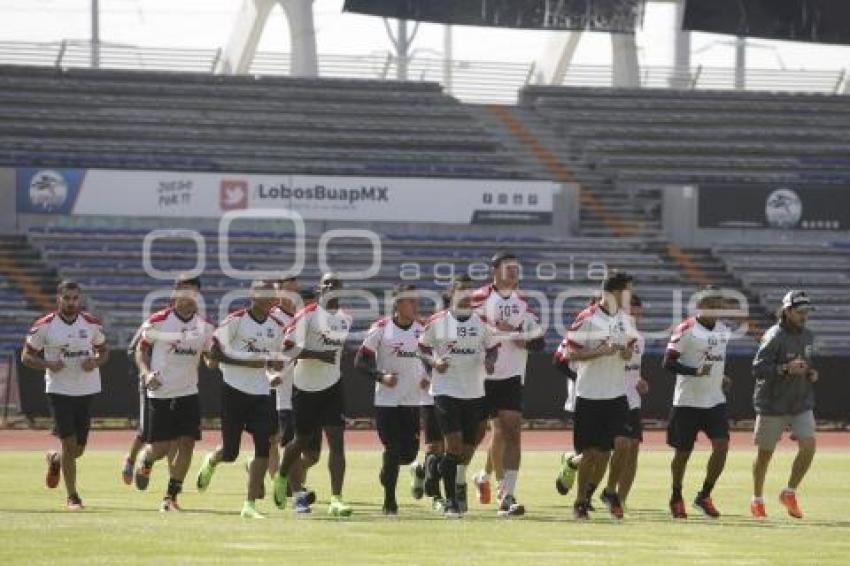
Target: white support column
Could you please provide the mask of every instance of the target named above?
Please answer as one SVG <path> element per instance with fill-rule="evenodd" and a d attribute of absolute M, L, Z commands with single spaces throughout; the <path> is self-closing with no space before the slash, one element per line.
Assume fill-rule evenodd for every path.
<path fill-rule="evenodd" d="M 244 0 L 235 20 L 228 42 L 217 65 L 216 72 L 222 74 L 244 74 L 248 72 L 257 50 L 258 44 L 269 15 L 277 0 Z"/>
<path fill-rule="evenodd" d="M 675 75 L 670 83 L 673 88 L 690 88 L 690 81 L 685 79 L 690 75 L 691 41 L 691 32 L 683 30 L 683 26 L 685 10 L 685 0 L 680 0 L 676 6 L 674 25 L 674 63 Z"/>
<path fill-rule="evenodd" d="M 255 56 L 260 39 L 274 5 L 279 3 L 284 10 L 290 31 L 291 55 L 290 72 L 291 76 L 300 76 L 313 77 L 318 76 L 318 57 L 312 6 L 314 0 L 244 0 L 238 13 L 228 41 L 216 69 L 216 73 L 229 74 L 244 74 L 249 72 L 251 64 Z"/>
<path fill-rule="evenodd" d="M 550 85 L 562 85 L 574 57 L 582 36 L 582 31 L 571 31 L 569 32 L 552 32 L 543 52 L 534 63 L 541 78 L 540 83 Z"/>
<path fill-rule="evenodd" d="M 453 71 L 452 67 L 453 61 L 453 31 L 451 25 L 444 25 L 443 64 L 443 84 L 447 94 L 452 95 L 453 91 Z"/>
<path fill-rule="evenodd" d="M 613 86 L 624 88 L 636 88 L 640 87 L 640 74 L 637 53 L 635 34 L 613 33 L 611 35 L 613 54 Z"/>
<path fill-rule="evenodd" d="M 742 37 L 738 37 L 736 40 L 735 65 L 735 90 L 742 90 L 746 89 L 746 38 Z"/>
<path fill-rule="evenodd" d="M 279 0 L 286 14 L 290 29 L 291 53 L 291 65 L 290 72 L 291 76 L 317 77 L 319 73 L 318 54 L 313 13 L 313 0 Z"/>

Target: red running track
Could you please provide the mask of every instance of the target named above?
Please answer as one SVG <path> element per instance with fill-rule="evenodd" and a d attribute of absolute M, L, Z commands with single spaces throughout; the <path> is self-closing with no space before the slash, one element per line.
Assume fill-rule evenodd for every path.
<path fill-rule="evenodd" d="M 0 431 L 0 450 L 45 450 L 55 443 L 48 430 L 22 430 L 6 429 Z M 567 450 L 572 448 L 572 432 L 567 430 L 523 431 L 522 441 L 524 450 Z M 96 450 L 126 450 L 135 434 L 131 430 L 93 430 L 90 436 L 89 447 Z M 376 432 L 372 430 L 352 430 L 346 432 L 346 443 L 349 448 L 365 450 L 374 449 L 380 447 Z M 830 432 L 819 432 L 817 437 L 819 448 L 838 451 L 850 449 L 850 432 Z M 644 447 L 650 449 L 666 449 L 664 430 L 645 431 Z M 752 449 L 752 432 L 732 432 L 732 447 L 745 450 Z M 200 446 L 210 448 L 217 444 L 220 437 L 219 430 L 206 430 Z M 781 442 L 780 449 L 793 447 L 794 443 L 786 437 Z M 706 449 L 710 446 L 707 441 L 701 438 L 696 449 Z"/>

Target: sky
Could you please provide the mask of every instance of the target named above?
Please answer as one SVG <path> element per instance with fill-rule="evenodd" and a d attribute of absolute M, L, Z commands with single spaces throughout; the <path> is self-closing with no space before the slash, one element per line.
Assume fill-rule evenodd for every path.
<path fill-rule="evenodd" d="M 244 0 L 101 0 L 101 41 L 142 46 L 216 48 L 225 44 L 236 12 Z M 90 0 L 0 0 L 0 41 L 50 42 L 65 39 L 86 39 L 90 33 Z M 319 53 L 359 55 L 385 53 L 390 47 L 381 18 L 342 13 L 343 0 L 315 0 L 314 7 Z M 552 32 L 466 27 L 454 27 L 454 59 L 476 61 L 530 62 L 542 54 Z M 850 47 L 827 46 L 751 39 L 747 58 L 749 68 L 825 69 L 838 71 L 850 66 Z M 640 64 L 664 67 L 672 64 L 674 7 L 669 3 L 650 2 L 642 30 L 637 35 Z M 731 67 L 734 63 L 733 37 L 695 32 L 692 39 L 692 65 Z M 580 43 L 574 64 L 609 65 L 611 56 L 610 37 L 606 34 L 586 33 Z M 281 8 L 276 7 L 260 42 L 260 51 L 289 52 L 289 34 Z M 421 24 L 413 46 L 423 56 L 440 56 L 443 48 L 443 25 Z"/>

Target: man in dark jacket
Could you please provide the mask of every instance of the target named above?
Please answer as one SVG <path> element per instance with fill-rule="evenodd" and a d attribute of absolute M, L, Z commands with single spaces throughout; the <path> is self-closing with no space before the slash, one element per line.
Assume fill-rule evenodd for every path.
<path fill-rule="evenodd" d="M 757 416 L 754 435 L 758 453 L 753 466 L 754 494 L 751 504 L 751 514 L 756 518 L 766 517 L 763 495 L 763 488 L 768 466 L 777 443 L 785 429 L 790 428 L 798 443 L 798 449 L 787 486 L 781 493 L 779 499 L 792 517 L 800 519 L 802 515 L 796 499 L 796 490 L 811 465 L 815 452 L 814 385 L 818 378 L 818 372 L 812 367 L 813 335 L 805 326 L 811 306 L 809 297 L 802 291 L 790 291 L 783 299 L 778 323 L 765 332 L 753 363 L 753 374 L 755 379 L 754 404 Z"/>

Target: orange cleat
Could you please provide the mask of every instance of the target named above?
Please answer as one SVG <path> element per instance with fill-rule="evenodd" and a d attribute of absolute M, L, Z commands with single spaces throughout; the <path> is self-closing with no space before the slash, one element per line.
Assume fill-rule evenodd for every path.
<path fill-rule="evenodd" d="M 767 518 L 765 506 L 763 501 L 752 501 L 750 504 L 750 512 L 753 518 L 759 519 L 763 519 Z"/>
<path fill-rule="evenodd" d="M 779 497 L 779 500 L 783 506 L 787 509 L 789 515 L 794 518 L 798 519 L 802 519 L 803 515 L 798 505 L 796 498 L 795 492 L 786 489 L 782 491 Z"/>
<path fill-rule="evenodd" d="M 484 479 L 480 475 L 476 475 L 473 479 L 475 484 L 478 500 L 480 504 L 485 505 L 489 504 L 491 501 L 491 486 L 489 480 Z"/>
<path fill-rule="evenodd" d="M 52 489 L 57 487 L 61 476 L 61 470 L 60 457 L 58 453 L 54 451 L 49 451 L 46 456 L 47 468 L 46 476 L 45 480 L 47 487 Z"/>

